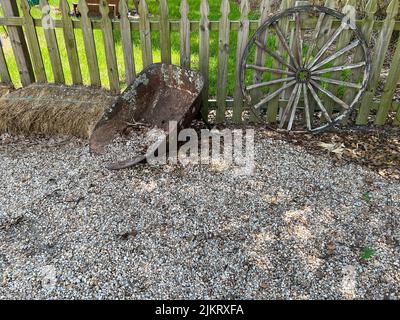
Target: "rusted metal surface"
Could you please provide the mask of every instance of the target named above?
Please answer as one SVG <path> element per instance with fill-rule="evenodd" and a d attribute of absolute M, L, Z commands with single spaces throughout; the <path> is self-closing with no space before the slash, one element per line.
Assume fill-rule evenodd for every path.
<path fill-rule="evenodd" d="M 200 95 L 202 91 L 204 82 L 202 76 L 194 71 L 167 64 L 158 63 L 150 65 L 139 74 L 132 85 L 128 87 L 115 103 L 106 111 L 104 116 L 96 126 L 90 139 L 90 148 L 93 153 L 104 153 L 104 147 L 112 141 L 135 123 L 143 124 L 153 128 L 160 129 L 168 135 L 171 130 L 179 130 L 189 126 L 199 113 L 200 107 Z M 118 169 L 130 166 L 145 160 L 145 155 L 136 155 L 134 159 L 128 160 L 113 166 L 112 169 Z M 170 126 L 170 121 L 176 121 L 175 128 Z"/>

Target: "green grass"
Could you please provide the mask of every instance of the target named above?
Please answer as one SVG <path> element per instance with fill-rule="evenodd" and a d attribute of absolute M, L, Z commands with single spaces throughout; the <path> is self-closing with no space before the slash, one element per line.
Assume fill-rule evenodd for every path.
<path fill-rule="evenodd" d="M 217 88 L 218 52 L 218 32 L 210 32 L 210 95 L 215 97 Z M 106 63 L 102 34 L 101 30 L 94 30 L 94 35 L 96 46 L 102 83 L 104 87 L 109 87 Z M 230 51 L 228 61 L 228 95 L 232 95 L 234 87 L 237 32 L 231 32 L 230 43 Z M 83 38 L 81 30 L 76 30 L 75 32 L 84 84 L 90 84 L 89 72 L 86 60 Z M 63 35 L 62 29 L 56 29 L 56 33 L 58 41 L 65 77 L 66 83 L 71 85 L 72 81 Z M 46 45 L 43 29 L 37 28 L 38 37 L 49 83 L 54 81 L 49 55 Z M 119 74 L 122 88 L 126 86 L 120 31 L 114 31 L 114 35 L 117 57 Z M 13 82 L 16 86 L 20 86 L 20 81 L 17 66 L 11 48 L 6 45 L 5 50 L 7 62 Z M 199 57 L 198 32 L 191 33 L 191 67 L 198 70 Z M 180 64 L 180 40 L 178 32 L 171 32 L 172 59 L 172 64 Z M 136 30 L 132 35 L 136 68 L 138 72 L 142 69 L 142 64 L 139 34 Z M 214 22 L 220 18 L 220 0 L 209 0 L 210 10 L 209 19 Z M 170 20 L 180 20 L 179 8 L 180 0 L 168 0 Z M 153 56 L 153 62 L 160 62 L 161 58 L 158 32 L 152 33 Z M 190 20 L 198 20 L 200 17 L 200 0 L 189 0 L 190 11 L 189 16 Z M 152 20 L 157 20 L 159 15 L 159 2 L 156 0 L 148 0 L 149 11 L 152 15 Z M 236 1 L 230 1 L 231 5 L 230 20 L 238 20 L 240 17 L 240 10 Z M 31 11 L 33 17 L 37 18 L 41 18 L 41 12 L 38 7 L 34 7 Z M 58 7 L 58 0 L 49 0 L 50 6 Z M 257 12 L 250 12 L 249 19 L 257 19 Z M 56 9 L 53 14 L 54 18 L 59 19 L 59 14 Z M 133 8 L 133 0 L 129 0 L 130 7 Z M 76 0 L 69 0 L 70 4 Z"/>

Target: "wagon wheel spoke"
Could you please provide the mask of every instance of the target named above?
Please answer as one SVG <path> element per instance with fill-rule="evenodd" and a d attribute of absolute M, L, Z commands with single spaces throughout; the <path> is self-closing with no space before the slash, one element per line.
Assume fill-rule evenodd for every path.
<path fill-rule="evenodd" d="M 311 40 L 311 43 L 307 52 L 305 61 L 305 65 L 307 65 L 308 64 L 311 57 L 313 51 L 314 51 L 319 35 L 322 25 L 323 22 L 325 17 L 325 13 L 323 13 L 319 16 L 318 21 Z"/>
<path fill-rule="evenodd" d="M 304 104 L 305 114 L 307 128 L 310 132 L 311 130 L 311 119 L 309 102 L 308 97 L 307 89 L 307 85 L 306 84 L 302 84 L 304 100 Z"/>
<path fill-rule="evenodd" d="M 292 86 L 297 82 L 294 80 L 284 85 L 284 86 L 270 94 L 254 106 L 255 109 L 258 109 L 263 105 L 270 101 L 276 97 L 281 93 Z"/>
<path fill-rule="evenodd" d="M 295 75 L 294 72 L 286 71 L 288 70 L 277 69 L 266 67 L 259 66 L 255 65 L 248 64 L 247 63 L 246 68 L 255 70 L 261 72 L 269 72 L 277 74 L 281 74 L 290 75 L 292 76 Z"/>
<path fill-rule="evenodd" d="M 318 61 L 337 38 L 344 29 L 346 25 L 346 24 L 342 23 L 339 28 L 335 31 L 331 37 L 323 46 L 310 63 L 311 64 L 307 65 L 308 68 L 312 68 Z"/>
<path fill-rule="evenodd" d="M 345 109 L 349 109 L 349 105 L 348 105 L 343 101 L 339 98 L 334 95 L 333 93 L 319 85 L 319 84 L 312 80 L 310 80 L 310 83 L 320 91 L 322 92 L 334 101 L 339 104 Z"/>
<path fill-rule="evenodd" d="M 281 119 L 280 118 L 280 123 L 279 128 L 282 129 L 291 110 L 294 105 L 295 99 L 296 101 L 297 94 L 299 90 L 299 84 L 297 83 L 294 88 L 292 93 L 290 97 L 287 105 L 285 109 Z"/>
<path fill-rule="evenodd" d="M 287 43 L 282 31 L 277 22 L 273 26 L 279 39 L 281 43 L 285 48 L 288 53 L 291 60 L 296 68 L 298 68 L 300 67 L 294 55 L 293 51 L 292 51 Z"/>
<path fill-rule="evenodd" d="M 275 84 L 291 81 L 295 79 L 294 77 L 289 77 L 287 78 L 283 78 L 269 81 L 248 86 L 246 89 L 249 91 L 263 87 Z"/>
<path fill-rule="evenodd" d="M 313 88 L 310 83 L 307 85 L 314 99 L 317 103 L 321 111 L 323 112 L 324 116 L 328 121 L 328 122 L 332 122 L 332 120 L 329 114 L 324 106 L 322 102 Z"/>
<path fill-rule="evenodd" d="M 301 94 L 302 85 L 300 83 L 297 92 L 295 101 L 292 107 L 292 110 L 291 117 L 290 117 L 287 129 L 289 132 L 292 128 L 293 124 L 296 113 L 297 107 L 298 106 Z"/>
<path fill-rule="evenodd" d="M 303 66 L 303 62 L 302 51 L 303 43 L 301 27 L 301 15 L 299 11 L 296 15 L 296 37 L 298 61 L 300 68 L 304 67 Z"/>
<path fill-rule="evenodd" d="M 335 53 L 327 58 L 323 60 L 323 61 L 309 69 L 312 71 L 313 71 L 321 67 L 331 61 L 336 59 L 344 54 L 349 51 L 353 49 L 359 45 L 360 43 L 359 39 L 354 41 L 345 47 Z"/>
<path fill-rule="evenodd" d="M 326 73 L 342 71 L 347 70 L 355 69 L 360 68 L 366 65 L 366 62 L 362 62 L 353 64 L 338 66 L 329 68 L 316 70 L 312 72 L 313 75 L 317 75 Z"/>
<path fill-rule="evenodd" d="M 274 52 L 266 46 L 265 46 L 260 42 L 257 40 L 255 40 L 256 45 L 262 50 L 266 52 L 267 53 L 281 64 L 287 67 L 291 70 L 295 72 L 297 71 L 296 68 L 291 65 L 285 61 L 283 57 L 280 56 Z"/>
<path fill-rule="evenodd" d="M 322 82 L 324 82 L 346 87 L 359 89 L 362 87 L 361 85 L 349 82 L 342 81 L 333 79 L 320 77 L 316 76 L 312 76 L 311 79 L 316 80 Z"/>

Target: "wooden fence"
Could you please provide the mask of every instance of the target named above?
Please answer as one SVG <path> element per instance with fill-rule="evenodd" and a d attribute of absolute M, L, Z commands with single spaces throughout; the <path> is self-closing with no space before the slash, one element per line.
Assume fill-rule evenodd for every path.
<path fill-rule="evenodd" d="M 228 97 L 227 87 L 228 75 L 228 58 L 232 33 L 237 33 L 236 59 L 235 74 L 238 74 L 241 56 L 250 35 L 272 14 L 269 0 L 261 1 L 260 20 L 249 20 L 249 0 L 240 0 L 240 21 L 229 21 L 230 1 L 221 0 L 221 13 L 219 21 L 209 21 L 209 4 L 207 0 L 201 0 L 199 21 L 188 20 L 189 8 L 187 0 L 182 0 L 180 6 L 181 19 L 175 22 L 169 19 L 167 0 L 160 0 L 160 15 L 158 21 L 150 20 L 148 6 L 145 0 L 140 1 L 138 21 L 128 18 L 127 0 L 119 0 L 119 19 L 110 18 L 107 0 L 100 0 L 101 19 L 89 19 L 86 1 L 79 0 L 79 10 L 81 15 L 78 19 L 69 17 L 70 6 L 67 0 L 60 0 L 61 19 L 57 20 L 48 19 L 49 27 L 45 26 L 47 15 L 47 0 L 40 0 L 40 7 L 44 10 L 42 19 L 32 18 L 28 0 L 19 0 L 20 10 L 15 0 L 0 0 L 4 16 L 0 18 L 0 26 L 7 27 L 22 86 L 26 86 L 34 82 L 46 83 L 47 79 L 41 48 L 43 44 L 38 41 L 37 28 L 43 28 L 55 83 L 65 83 L 65 79 L 57 36 L 54 28 L 62 28 L 72 80 L 72 84 L 82 85 L 82 74 L 76 39 L 76 29 L 82 30 L 86 60 L 90 75 L 90 84 L 94 86 L 102 86 L 96 44 L 93 33 L 97 28 L 102 31 L 110 90 L 114 93 L 120 93 L 122 76 L 118 71 L 118 65 L 114 38 L 115 32 L 120 32 L 123 56 L 125 81 L 128 85 L 133 82 L 136 74 L 135 59 L 141 59 L 143 67 L 153 63 L 152 32 L 159 33 L 161 57 L 162 62 L 171 63 L 171 33 L 180 33 L 180 66 L 197 68 L 208 79 L 211 72 L 217 72 L 217 84 L 216 97 L 209 98 L 209 85 L 207 80 L 205 86 L 202 112 L 205 116 L 212 108 L 216 108 L 216 121 L 224 122 L 227 108 L 233 108 L 232 117 L 235 122 L 240 122 L 245 108 L 238 81 L 236 81 L 232 96 Z M 382 80 L 381 73 L 393 34 L 400 30 L 400 22 L 395 20 L 399 9 L 399 0 L 392 0 L 388 8 L 386 19 L 378 21 L 375 17 L 377 6 L 377 0 L 368 0 L 364 20 L 357 21 L 368 42 L 374 32 L 379 34 L 373 49 L 372 74 L 367 91 L 361 102 L 357 115 L 357 124 L 366 124 L 372 115 L 376 124 L 384 124 L 391 114 L 395 114 L 394 123 L 400 124 L 400 104 L 394 100 L 395 92 L 400 79 L 400 41 L 398 41 L 384 85 L 380 100 L 376 101 L 376 91 Z M 213 30 L 219 32 L 218 67 L 210 71 L 210 34 Z M 0 76 L 3 83 L 12 84 L 7 61 L 2 47 L 0 44 Z M 191 33 L 198 33 L 199 49 L 199 61 L 197 66 L 191 66 Z M 141 58 L 134 56 L 132 36 L 137 31 L 140 35 Z M 282 0 L 280 9 L 284 10 L 294 5 L 294 0 Z M 334 0 L 326 0 L 325 6 L 334 7 Z M 348 0 L 348 4 L 354 4 L 356 0 Z"/>

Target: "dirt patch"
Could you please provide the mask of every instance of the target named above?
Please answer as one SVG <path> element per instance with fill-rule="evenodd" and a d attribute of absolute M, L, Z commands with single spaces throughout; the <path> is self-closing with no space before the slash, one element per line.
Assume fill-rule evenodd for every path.
<path fill-rule="evenodd" d="M 287 141 L 296 145 L 301 145 L 308 151 L 313 154 L 327 154 L 336 161 L 341 162 L 352 162 L 368 168 L 376 172 L 381 176 L 386 178 L 400 180 L 400 127 L 388 127 L 378 129 L 368 128 L 361 129 L 351 129 L 344 131 L 333 131 L 327 132 L 317 135 L 306 134 L 302 135 L 297 135 L 287 134 L 283 135 L 272 131 L 265 131 L 264 135 L 268 137 L 273 137 Z"/>

